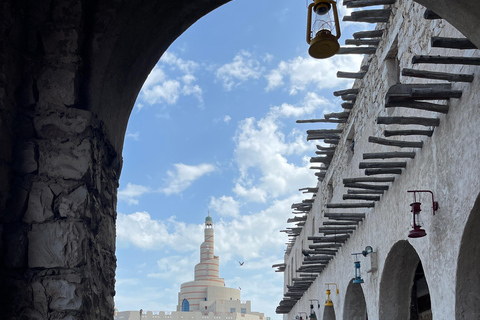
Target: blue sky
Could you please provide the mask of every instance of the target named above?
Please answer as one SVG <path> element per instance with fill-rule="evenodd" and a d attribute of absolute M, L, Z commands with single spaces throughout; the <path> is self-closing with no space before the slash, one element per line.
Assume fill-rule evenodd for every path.
<path fill-rule="evenodd" d="M 327 60 L 315 60 L 309 57 L 305 40 L 306 2 L 286 0 L 275 1 L 237 0 L 225 5 L 201 19 L 175 41 L 153 69 L 139 94 L 128 125 L 123 154 L 124 161 L 118 194 L 116 304 L 120 311 L 131 310 L 174 311 L 180 284 L 193 279 L 194 265 L 199 262 L 199 247 L 203 239 L 203 223 L 208 211 L 213 218 L 215 231 L 215 254 L 220 256 L 220 276 L 225 278 L 226 287 L 241 288 L 243 300 L 252 300 L 252 309 L 275 319 L 283 317 L 274 313 L 283 293 L 283 274 L 274 272 L 270 265 L 282 262 L 288 236 L 278 231 L 287 227 L 286 219 L 293 216 L 289 205 L 311 196 L 300 193 L 299 188 L 317 186 L 314 172 L 308 169 L 310 157 L 315 156 L 315 142 L 306 142 L 306 129 L 335 127 L 331 125 L 295 124 L 296 119 L 322 118 L 324 113 L 341 111 L 339 98 L 333 96 L 332 91 L 351 87 L 352 81 L 336 78 L 336 71 L 359 71 L 361 56 L 336 56 Z M 357 30 L 365 30 L 368 25 L 343 23 L 341 43 Z M 342 6 L 341 16 L 347 11 Z M 238 261 L 245 261 L 240 267 Z"/>

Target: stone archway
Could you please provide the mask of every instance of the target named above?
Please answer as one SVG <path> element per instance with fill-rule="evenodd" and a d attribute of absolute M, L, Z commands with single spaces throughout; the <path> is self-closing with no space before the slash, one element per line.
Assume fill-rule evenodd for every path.
<path fill-rule="evenodd" d="M 421 319 L 432 319 L 432 314 L 428 286 L 420 259 L 414 248 L 405 240 L 401 240 L 396 243 L 390 251 L 386 259 L 380 285 L 379 302 L 379 320 L 386 320 L 395 319 L 398 320 Z"/>
<path fill-rule="evenodd" d="M 479 195 L 471 212 L 468 220 L 461 240 L 456 279 L 456 302 L 455 312 L 457 320 L 479 319 L 480 315 L 480 270 L 479 272 L 480 256 L 480 195 Z"/>
<path fill-rule="evenodd" d="M 367 320 L 368 318 L 365 297 L 362 288 L 360 284 L 354 284 L 352 279 L 349 284 L 346 292 L 344 306 L 343 319 L 348 320 Z"/>

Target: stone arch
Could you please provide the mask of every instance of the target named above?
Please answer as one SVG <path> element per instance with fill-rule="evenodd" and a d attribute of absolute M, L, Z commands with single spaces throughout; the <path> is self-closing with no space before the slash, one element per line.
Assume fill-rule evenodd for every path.
<path fill-rule="evenodd" d="M 456 302 L 455 311 L 457 320 L 478 319 L 480 316 L 480 304 L 478 303 L 480 299 L 480 273 L 479 269 L 480 259 L 480 194 L 479 194 L 466 224 L 461 242 L 457 265 L 456 284 Z"/>
<path fill-rule="evenodd" d="M 418 254 L 408 241 L 402 240 L 394 244 L 389 253 L 386 259 L 380 285 L 379 300 L 379 320 L 395 319 L 400 320 L 407 320 L 412 318 L 412 314 L 417 315 L 431 315 L 430 299 L 427 281 L 423 272 L 423 268 Z"/>
<path fill-rule="evenodd" d="M 343 319 L 348 320 L 364 320 L 368 319 L 367 312 L 365 297 L 363 291 L 361 284 L 354 284 L 352 279 L 349 284 L 346 292 L 344 306 Z"/>

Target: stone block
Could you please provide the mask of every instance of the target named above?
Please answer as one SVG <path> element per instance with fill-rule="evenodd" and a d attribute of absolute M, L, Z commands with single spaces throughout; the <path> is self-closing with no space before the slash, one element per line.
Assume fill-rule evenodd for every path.
<path fill-rule="evenodd" d="M 76 289 L 77 289 L 76 285 L 70 283 L 64 280 L 44 280 L 43 284 L 45 288 L 45 292 L 49 302 L 49 308 L 56 311 L 65 310 L 79 310 L 82 304 L 82 300 L 77 294 Z"/>
<path fill-rule="evenodd" d="M 65 67 L 59 68 L 52 67 L 45 69 L 38 79 L 37 82 L 41 100 L 46 99 L 45 102 L 57 105 L 73 105 L 75 102 L 75 81 L 76 73 L 72 65 L 71 70 Z"/>
<path fill-rule="evenodd" d="M 54 268 L 58 267 L 71 268 L 84 264 L 85 260 L 85 225 L 79 222 L 58 221 L 50 223 L 36 224 L 32 225 L 32 229 L 28 235 L 29 244 L 28 253 L 28 264 L 30 268 Z"/>
<path fill-rule="evenodd" d="M 88 193 L 86 187 L 82 186 L 76 189 L 70 193 L 66 195 L 60 197 L 58 202 L 56 206 L 59 213 L 61 217 L 73 217 L 80 218 L 85 214 L 87 202 L 87 197 Z"/>
<path fill-rule="evenodd" d="M 46 295 L 44 286 L 39 282 L 36 282 L 32 283 L 32 288 L 33 300 L 34 304 L 33 309 L 34 309 L 44 315 L 46 315 L 48 310 L 47 305 L 48 307 L 48 303 Z"/>
<path fill-rule="evenodd" d="M 53 145 L 47 144 L 41 146 L 39 152 L 39 173 L 58 178 L 79 180 L 84 176 L 91 165 L 92 161 L 91 156 L 91 147 L 90 142 L 86 139 L 85 139 L 79 143 L 75 143 L 71 141 L 67 141 L 63 143 L 58 144 L 54 147 Z"/>
<path fill-rule="evenodd" d="M 38 135 L 42 138 L 56 138 L 72 134 L 83 133 L 91 121 L 91 114 L 89 111 L 74 109 L 60 108 L 60 110 L 45 110 L 49 114 L 47 115 L 35 118 L 34 125 Z"/>
<path fill-rule="evenodd" d="M 29 196 L 28 202 L 27 209 L 24 216 L 23 221 L 28 223 L 35 222 L 43 222 L 52 219 L 54 215 L 52 210 L 53 194 L 49 187 L 44 183 L 40 182 L 32 183 L 32 187 Z"/>

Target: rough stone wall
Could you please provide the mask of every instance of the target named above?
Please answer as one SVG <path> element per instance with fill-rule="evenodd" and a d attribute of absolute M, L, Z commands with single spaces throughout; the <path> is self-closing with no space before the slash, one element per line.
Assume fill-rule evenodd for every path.
<path fill-rule="evenodd" d="M 302 249 L 308 249 L 313 220 L 317 230 L 324 220 L 323 211 L 335 212 L 335 209 L 326 209 L 325 204 L 343 202 L 342 197 L 347 192 L 341 179 L 366 176 L 358 167 L 364 152 L 415 151 L 411 149 L 399 149 L 368 143 L 368 136 L 383 137 L 383 132 L 388 126 L 376 124 L 377 116 L 400 116 L 437 117 L 441 120 L 432 137 L 409 136 L 393 139 L 425 142 L 422 149 L 416 149 L 416 158 L 407 160 L 407 166 L 372 209 L 351 211 L 366 213 L 366 217 L 328 265 L 284 319 L 293 319 L 298 313 L 309 311 L 310 299 L 325 300 L 325 283 L 334 282 L 339 285 L 340 295 L 332 294 L 337 319 L 344 319 L 345 293 L 354 273 L 352 253 L 359 252 L 369 245 L 377 252 L 378 271 L 366 273 L 370 257 L 360 258 L 362 265 L 362 276 L 366 282 L 360 286 L 364 292 L 369 319 L 395 319 L 394 311 L 388 316 L 379 316 L 383 298 L 396 295 L 396 288 L 390 288 L 390 292 L 380 293 L 381 278 L 394 276 L 395 270 L 385 267 L 387 257 L 396 242 L 406 240 L 414 248 L 421 260 L 430 291 L 433 317 L 437 319 L 455 319 L 455 305 L 444 301 L 452 301 L 456 282 L 457 260 L 465 225 L 480 191 L 479 161 L 480 121 L 479 68 L 475 66 L 451 65 L 412 66 L 417 69 L 456 73 L 476 74 L 473 83 L 452 83 L 452 88 L 463 91 L 462 99 L 450 99 L 448 114 L 444 114 L 401 108 L 385 108 L 385 94 L 394 81 L 390 79 L 391 73 L 386 60 L 397 42 L 399 68 L 412 68 L 411 59 L 413 55 L 431 55 L 480 56 L 479 50 L 460 50 L 431 48 L 429 43 L 431 36 L 462 37 L 460 33 L 443 20 L 428 21 L 422 18 L 425 8 L 410 1 L 397 1 L 388 24 L 382 24 L 377 28 L 387 28 L 375 55 L 366 56 L 364 62 L 370 64 L 366 77 L 355 82 L 354 87 L 360 90 L 332 162 L 318 193 L 305 225 L 290 254 L 285 258 L 286 270 L 297 269 L 303 260 Z M 432 215 L 430 196 L 422 196 L 422 219 L 428 236 L 418 239 L 407 239 L 411 221 L 410 204 L 414 199 L 407 190 L 428 189 L 433 191 L 440 207 L 436 215 Z M 418 79 L 400 76 L 400 83 L 439 83 L 439 81 Z M 349 157 L 347 138 L 348 133 L 354 133 L 355 153 Z M 398 260 L 397 268 L 416 268 Z M 405 129 L 405 126 L 389 125 L 388 129 Z M 421 127 L 409 126 L 408 129 L 426 129 Z M 285 285 L 290 276 L 285 272 Z"/>
<path fill-rule="evenodd" d="M 116 194 L 121 161 L 107 141 L 100 122 L 89 112 L 76 109 L 37 105 L 31 135 L 15 141 L 13 180 L 14 189 L 7 204 L 7 215 L 2 216 L 4 248 L 0 267 L 2 274 L 2 310 L 11 310 L 8 319 L 109 319 L 113 313 L 114 279 L 116 266 L 115 247 Z"/>

